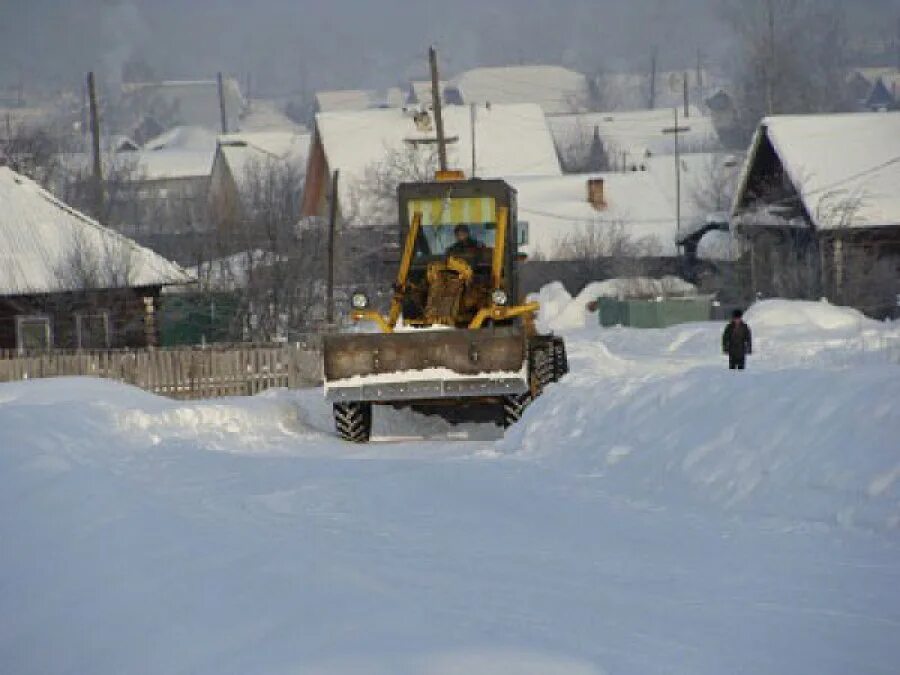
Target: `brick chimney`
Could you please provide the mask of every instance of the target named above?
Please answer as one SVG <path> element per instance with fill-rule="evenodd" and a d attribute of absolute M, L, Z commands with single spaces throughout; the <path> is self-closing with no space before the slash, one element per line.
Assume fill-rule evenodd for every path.
<path fill-rule="evenodd" d="M 587 193 L 588 201 L 595 210 L 603 210 L 607 207 L 607 203 L 605 199 L 604 182 L 603 178 L 596 177 L 587 179 Z"/>

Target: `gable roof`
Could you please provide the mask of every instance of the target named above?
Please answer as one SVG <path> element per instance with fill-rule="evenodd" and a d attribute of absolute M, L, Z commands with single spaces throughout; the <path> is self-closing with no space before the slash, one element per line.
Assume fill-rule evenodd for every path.
<path fill-rule="evenodd" d="M 656 244 L 660 255 L 672 256 L 677 252 L 678 219 L 676 207 L 675 166 L 673 157 L 658 157 L 651 160 L 644 171 L 606 172 L 558 176 L 510 177 L 506 180 L 518 190 L 518 219 L 529 223 L 529 244 L 522 249 L 531 255 L 538 254 L 552 258 L 557 247 L 565 238 L 577 237 L 587 229 L 608 224 L 621 224 L 632 241 L 651 240 Z M 692 191 L 705 180 L 708 170 L 718 156 L 710 152 L 681 156 L 681 236 L 707 221 L 709 216 L 692 198 Z M 588 180 L 603 178 L 606 208 L 597 211 L 588 201 Z"/>
<path fill-rule="evenodd" d="M 874 227 L 900 224 L 900 112 L 862 113 L 776 116 L 765 118 L 757 129 L 744 169 L 732 211 L 734 216 L 738 215 L 738 206 L 746 196 L 749 179 L 764 139 L 768 139 L 799 196 L 806 211 L 818 229 L 830 229 L 836 227 Z M 851 202 L 857 202 L 850 222 L 838 222 L 832 217 L 834 210 Z"/>
<path fill-rule="evenodd" d="M 179 266 L 64 204 L 34 182 L 6 167 L 0 167 L 0 260 L 0 295 L 64 292 L 81 288 L 71 271 L 74 254 L 83 257 L 79 264 L 90 264 L 95 275 L 97 288 L 109 288 L 122 285 L 115 277 L 127 271 L 127 286 L 134 287 L 191 283 L 192 277 Z"/>
<path fill-rule="evenodd" d="M 315 96 L 318 112 L 358 111 L 376 108 L 398 108 L 403 106 L 406 98 L 403 91 L 398 87 L 392 87 L 385 90 L 338 90 L 317 92 Z"/>
<path fill-rule="evenodd" d="M 536 103 L 548 114 L 570 113 L 586 110 L 589 97 L 587 78 L 582 74 L 560 66 L 546 65 L 530 65 L 526 66 L 481 67 L 465 71 L 450 82 L 460 93 L 465 103 L 495 104 Z"/>
<path fill-rule="evenodd" d="M 155 100 L 160 100 L 175 107 L 180 125 L 204 126 L 213 129 L 220 129 L 220 111 L 217 80 L 183 80 L 152 82 L 128 83 L 122 85 L 123 96 L 133 106 L 139 109 Z M 229 129 L 236 127 L 241 112 L 245 104 L 238 82 L 234 78 L 226 77 L 222 80 Z"/>
<path fill-rule="evenodd" d="M 593 136 L 593 131 L 597 129 L 608 158 L 613 165 L 621 164 L 623 156 L 628 159 L 624 164 L 640 166 L 650 156 L 675 154 L 674 113 L 671 109 L 615 111 L 552 116 L 547 119 L 558 149 L 562 152 L 572 143 L 582 143 Z M 720 144 L 711 117 L 703 116 L 697 108 L 690 108 L 691 115 L 686 118 L 679 114 L 679 128 L 678 141 L 681 152 L 708 150 Z"/>
<path fill-rule="evenodd" d="M 329 170 L 340 170 L 339 190 L 342 205 L 346 205 L 370 168 L 384 162 L 392 151 L 402 151 L 418 144 L 434 147 L 435 131 L 420 131 L 415 124 L 412 111 L 393 109 L 376 109 L 353 112 L 321 113 L 317 115 L 317 136 L 322 145 Z M 521 175 L 557 175 L 561 174 L 555 149 L 542 110 L 535 104 L 479 106 L 475 115 L 477 176 L 489 177 Z M 471 173 L 471 112 L 469 106 L 446 106 L 443 110 L 445 134 L 450 141 L 448 145 L 449 166 L 463 168 L 467 175 Z"/>
<path fill-rule="evenodd" d="M 307 133 L 296 133 L 289 131 L 258 131 L 223 135 L 219 136 L 216 160 L 225 162 L 239 190 L 246 182 L 248 169 L 256 164 L 263 166 L 273 162 L 286 164 L 302 170 L 306 167 L 311 135 Z"/>

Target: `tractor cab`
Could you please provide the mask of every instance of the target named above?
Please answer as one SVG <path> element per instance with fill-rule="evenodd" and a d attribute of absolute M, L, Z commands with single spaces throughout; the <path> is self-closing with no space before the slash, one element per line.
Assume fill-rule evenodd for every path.
<path fill-rule="evenodd" d="M 454 180 L 400 185 L 399 194 L 402 246 L 412 246 L 407 283 L 402 303 L 404 320 L 407 324 L 425 326 L 438 324 L 464 328 L 472 322 L 480 310 L 493 305 L 504 306 L 517 297 L 517 276 L 514 266 L 519 242 L 515 214 L 515 190 L 502 180 Z"/>

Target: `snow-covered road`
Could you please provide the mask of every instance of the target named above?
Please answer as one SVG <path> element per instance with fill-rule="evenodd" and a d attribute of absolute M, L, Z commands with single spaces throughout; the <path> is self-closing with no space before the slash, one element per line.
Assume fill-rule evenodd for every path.
<path fill-rule="evenodd" d="M 571 333 L 572 374 L 538 401 L 504 438 L 495 427 L 449 428 L 439 421 L 398 413 L 381 414 L 376 428 L 380 441 L 364 448 L 334 440 L 321 393 L 273 391 L 254 398 L 178 403 L 113 383 L 81 378 L 0 385 L 0 669 L 12 673 L 687 673 L 896 673 L 900 658 L 900 385 L 896 327 L 839 320 L 825 308 L 810 308 L 813 317 L 791 326 L 775 305 L 750 315 L 759 351 L 746 374 L 728 373 L 716 351 L 720 326 L 700 324 L 659 331 L 583 330 Z"/>

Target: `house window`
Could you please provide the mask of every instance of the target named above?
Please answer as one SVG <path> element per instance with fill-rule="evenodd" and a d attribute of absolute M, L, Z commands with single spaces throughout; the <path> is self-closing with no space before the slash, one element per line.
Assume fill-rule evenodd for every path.
<path fill-rule="evenodd" d="M 109 314 L 105 311 L 91 314 L 81 313 L 76 314 L 76 333 L 77 347 L 81 349 L 101 349 L 108 348 L 110 343 Z"/>
<path fill-rule="evenodd" d="M 47 350 L 52 346 L 52 331 L 49 317 L 37 315 L 35 316 L 16 316 L 16 325 L 17 346 L 20 351 Z"/>

